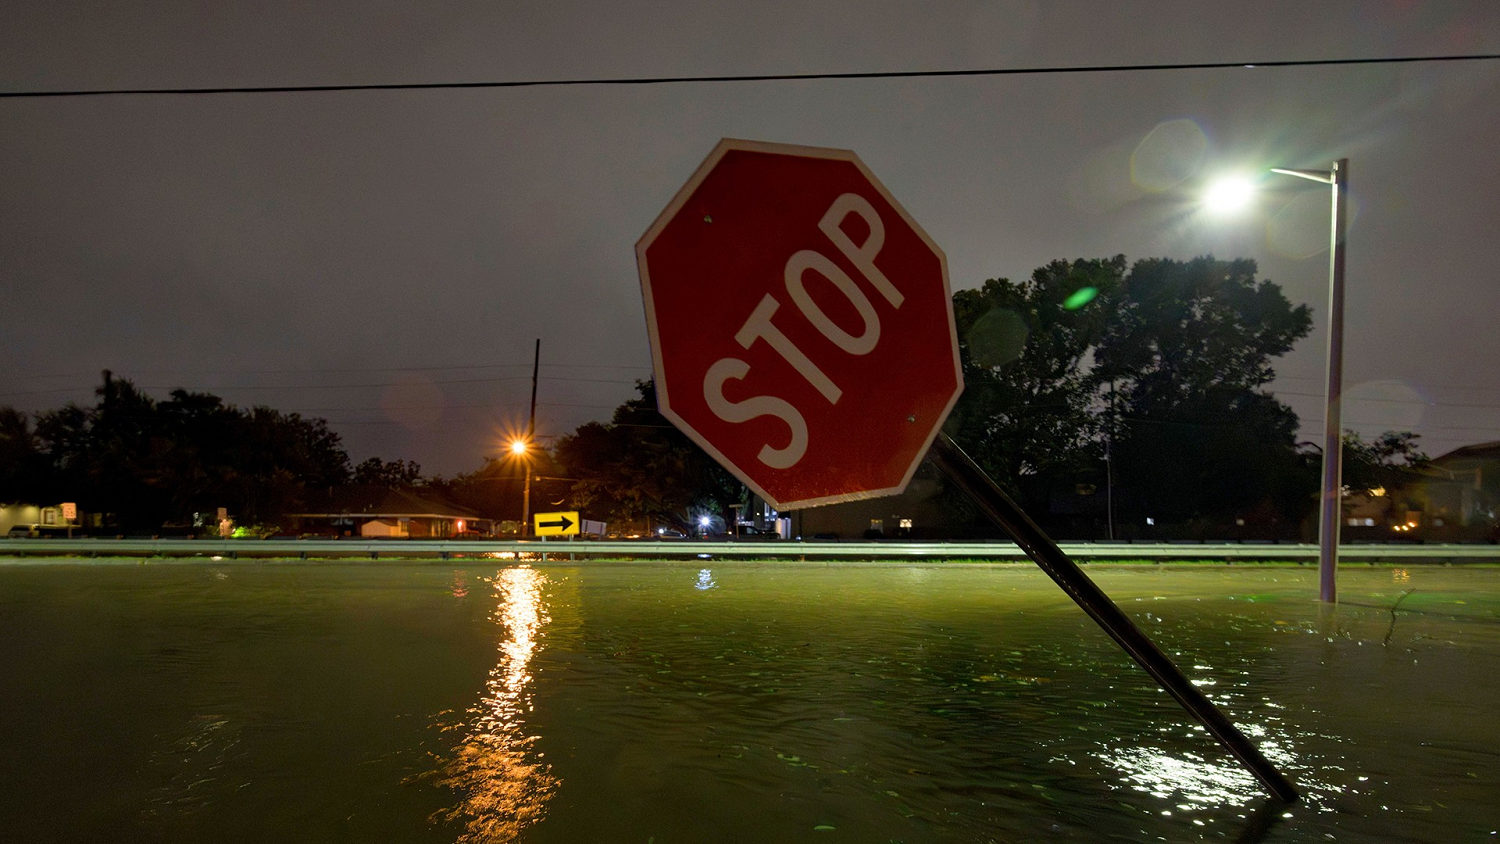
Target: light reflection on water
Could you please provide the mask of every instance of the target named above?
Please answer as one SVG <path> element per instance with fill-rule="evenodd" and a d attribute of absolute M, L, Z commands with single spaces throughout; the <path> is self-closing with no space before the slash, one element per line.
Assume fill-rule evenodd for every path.
<path fill-rule="evenodd" d="M 547 803 L 560 783 L 535 747 L 536 736 L 527 732 L 526 718 L 532 707 L 532 660 L 549 617 L 541 588 L 548 580 L 542 572 L 524 567 L 502 570 L 492 581 L 498 602 L 492 617 L 506 635 L 499 644 L 499 660 L 490 672 L 482 698 L 468 710 L 468 723 L 457 726 L 467 734 L 438 772 L 435 782 L 458 793 L 460 802 L 435 814 L 434 820 L 462 825 L 459 842 L 508 842 L 543 817 Z"/>
<path fill-rule="evenodd" d="M 1161 727 L 1156 737 L 1146 735 L 1129 744 L 1116 741 L 1100 741 L 1088 752 L 1106 768 L 1115 772 L 1124 787 L 1173 803 L 1176 813 L 1211 812 L 1224 805 L 1246 805 L 1266 795 L 1257 779 L 1214 744 L 1203 726 L 1194 724 L 1183 727 Z M 1281 706 L 1263 697 L 1257 704 L 1249 701 L 1247 693 L 1254 691 L 1243 671 L 1221 683 L 1211 665 L 1193 664 L 1191 682 L 1204 691 L 1216 706 L 1236 712 L 1236 726 L 1279 772 L 1299 771 L 1296 783 L 1303 805 L 1318 805 L 1322 795 L 1337 787 L 1315 775 L 1306 761 L 1296 757 L 1296 736 L 1288 731 L 1275 711 Z M 1169 734 L 1188 736 L 1190 741 L 1203 742 L 1204 753 L 1167 745 L 1157 737 Z M 1066 757 L 1054 757 L 1054 761 L 1074 763 Z"/>
<path fill-rule="evenodd" d="M 945 841 L 1118 840 L 1411 841 L 1484 840 L 1500 827 L 1500 720 L 1500 574 L 1493 569 L 1348 567 L 1336 607 L 1319 606 L 1313 567 L 1088 567 L 1091 575 L 1306 794 L 1298 805 L 1267 804 L 1255 783 L 1040 573 L 1024 567 L 684 564 L 438 567 L 429 565 L 0 566 L 0 651 L 8 662 L 0 689 L 0 840 L 221 840 L 226 829 L 242 840 L 508 841 Z"/>

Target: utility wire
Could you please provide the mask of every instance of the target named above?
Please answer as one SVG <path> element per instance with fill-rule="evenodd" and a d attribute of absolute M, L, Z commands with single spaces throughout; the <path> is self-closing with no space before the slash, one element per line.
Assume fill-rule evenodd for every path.
<path fill-rule="evenodd" d="M 1487 61 L 1500 59 L 1500 54 L 1474 54 L 1239 62 L 1213 62 L 1062 66 L 906 71 L 746 74 L 645 77 L 606 77 L 469 82 L 251 86 L 162 88 L 72 89 L 44 91 L 0 91 L 0 98 L 95 97 L 102 96 L 248 94 L 411 90 L 479 89 L 585 86 L 630 86 L 683 84 L 927 78 L 1114 73 L 1128 72 L 1340 66 L 1386 64 Z"/>

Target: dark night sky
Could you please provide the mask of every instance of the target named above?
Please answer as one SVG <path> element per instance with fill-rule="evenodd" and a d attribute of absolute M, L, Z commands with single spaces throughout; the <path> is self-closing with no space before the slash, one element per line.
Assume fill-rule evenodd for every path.
<path fill-rule="evenodd" d="M 1350 157 L 1355 212 L 1349 238 L 1344 423 L 1370 436 L 1390 428 L 1417 430 L 1429 454 L 1500 437 L 1496 222 L 1500 219 L 1500 61 L 970 77 L 0 100 L 0 403 L 32 411 L 91 402 L 106 367 L 160 397 L 177 385 L 329 419 L 354 458 L 417 459 L 430 474 L 473 470 L 527 414 L 533 342 L 542 339 L 538 433 L 552 437 L 609 414 L 650 370 L 633 244 L 721 136 L 854 149 L 947 253 L 955 290 L 998 276 L 1020 278 L 1055 257 L 1253 257 L 1294 302 L 1312 304 L 1316 330 L 1279 364 L 1274 391 L 1298 411 L 1312 440 L 1321 428 L 1327 270 L 1327 188 L 1273 176 L 1255 208 L 1238 219 L 1210 219 L 1191 210 L 1194 191 L 1220 169 L 1319 168 Z M 1473 2 L 949 2 L 642 3 L 163 2 L 153 4 L 12 0 L 0 31 L 0 91 L 456 82 L 1296 60 L 1500 53 L 1500 3 Z"/>

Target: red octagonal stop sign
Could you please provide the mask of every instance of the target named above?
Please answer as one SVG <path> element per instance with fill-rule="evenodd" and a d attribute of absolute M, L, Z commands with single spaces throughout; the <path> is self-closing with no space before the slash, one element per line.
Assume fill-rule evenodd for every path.
<path fill-rule="evenodd" d="M 779 508 L 788 509 L 902 492 L 963 388 L 944 255 L 852 152 L 734 140 L 722 140 L 636 245 L 661 412 L 757 493 Z"/>

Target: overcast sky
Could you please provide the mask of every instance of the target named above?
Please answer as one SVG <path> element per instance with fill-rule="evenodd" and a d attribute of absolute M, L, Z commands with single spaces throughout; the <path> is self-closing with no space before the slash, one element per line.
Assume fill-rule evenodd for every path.
<path fill-rule="evenodd" d="M 1029 272 L 1056 257 L 1249 257 L 1296 302 L 1312 305 L 1316 329 L 1278 364 L 1273 390 L 1300 414 L 1310 440 L 1321 438 L 1327 278 L 1328 189 L 1283 176 L 1241 217 L 1211 219 L 1193 211 L 1194 191 L 1220 169 L 1321 168 L 1349 157 L 1354 214 L 1349 233 L 1344 423 L 1366 434 L 1413 429 L 1430 455 L 1500 437 L 1500 247 L 1500 61 L 925 78 L 417 90 L 0 99 L 0 404 L 33 411 L 92 401 L 105 367 L 162 397 L 179 386 L 328 419 L 354 458 L 416 459 L 428 474 L 471 471 L 526 419 L 534 341 L 542 340 L 537 432 L 549 438 L 608 415 L 651 370 L 633 244 L 722 136 L 853 149 L 946 252 L 954 289 Z M 0 91 L 483 82 L 1310 60 L 1500 53 L 1500 2 L 1032 2 L 565 2 L 97 2 L 9 0 L 0 33 Z"/>

